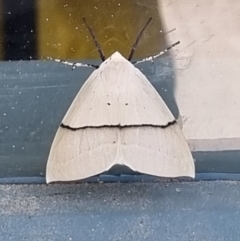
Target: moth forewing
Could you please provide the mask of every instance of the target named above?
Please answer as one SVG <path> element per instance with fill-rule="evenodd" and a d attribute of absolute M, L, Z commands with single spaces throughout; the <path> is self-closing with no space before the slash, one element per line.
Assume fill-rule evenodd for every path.
<path fill-rule="evenodd" d="M 116 52 L 101 64 L 99 68 L 93 72 L 82 87 L 68 110 L 56 135 L 51 148 L 47 166 L 47 182 L 58 181 L 69 181 L 83 179 L 106 171 L 116 164 L 126 165 L 135 171 L 157 176 L 169 177 L 186 176 L 194 177 L 194 162 L 186 141 L 182 133 L 173 116 L 160 96 L 145 76 L 119 53 Z"/>

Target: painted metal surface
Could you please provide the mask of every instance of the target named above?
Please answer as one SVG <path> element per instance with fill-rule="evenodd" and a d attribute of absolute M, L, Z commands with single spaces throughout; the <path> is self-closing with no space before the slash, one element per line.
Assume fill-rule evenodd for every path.
<path fill-rule="evenodd" d="M 0 186 L 0 240 L 41 241 L 49 240 L 54 241 L 64 240 L 73 241 L 84 240 L 88 241 L 95 240 L 121 240 L 128 241 L 137 240 L 141 241 L 145 240 L 202 241 L 206 240 L 231 241 L 239 240 L 240 207 L 239 203 L 240 195 L 239 182 L 219 182 L 170 183 L 166 183 L 109 184 L 47 185 L 10 185 Z"/>

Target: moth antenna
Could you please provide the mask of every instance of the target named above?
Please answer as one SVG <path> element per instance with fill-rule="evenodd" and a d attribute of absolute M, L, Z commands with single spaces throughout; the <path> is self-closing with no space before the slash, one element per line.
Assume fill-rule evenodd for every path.
<path fill-rule="evenodd" d="M 133 46 L 132 47 L 130 54 L 128 58 L 129 61 L 131 61 L 131 59 L 132 59 L 137 47 L 140 40 L 144 31 L 150 22 L 151 22 L 152 18 L 151 16 L 145 25 L 142 29 L 140 33 L 139 33 Z"/>
<path fill-rule="evenodd" d="M 86 26 L 91 34 L 92 37 L 94 41 L 96 47 L 99 53 L 100 57 L 102 61 L 106 61 L 104 60 L 106 59 L 100 46 L 97 40 L 95 35 L 94 35 L 93 31 L 89 25 L 88 24 L 85 18 L 82 18 Z"/>
<path fill-rule="evenodd" d="M 178 41 L 174 43 L 169 46 L 165 49 L 159 53 L 153 56 L 145 58 L 139 61 L 132 63 L 135 65 L 143 62 L 150 61 L 162 55 L 167 52 L 175 46 L 181 43 L 179 42 L 181 41 Z"/>
<path fill-rule="evenodd" d="M 72 66 L 72 69 L 74 69 L 78 67 L 89 67 L 96 68 L 96 69 L 100 66 L 90 64 L 82 63 L 74 63 L 58 59 L 50 58 L 52 57 L 47 57 L 47 59 L 60 63 L 65 65 Z"/>

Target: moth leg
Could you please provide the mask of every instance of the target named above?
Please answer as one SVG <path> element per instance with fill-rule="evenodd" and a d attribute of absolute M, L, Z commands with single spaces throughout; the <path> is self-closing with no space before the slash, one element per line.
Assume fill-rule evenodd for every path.
<path fill-rule="evenodd" d="M 106 59 L 104 54 L 102 50 L 100 45 L 99 44 L 95 35 L 92 29 L 88 24 L 85 18 L 82 18 L 91 35 L 95 44 L 96 47 L 99 53 L 99 55 L 102 61 L 106 61 L 104 60 Z"/>
<path fill-rule="evenodd" d="M 83 63 L 74 63 L 58 59 L 53 59 L 55 58 L 48 57 L 49 60 L 53 60 L 54 61 L 65 65 L 72 66 L 72 69 L 74 69 L 78 67 L 91 67 L 96 69 L 100 66 L 96 65 L 89 64 Z"/>
<path fill-rule="evenodd" d="M 139 42 L 141 38 L 143 33 L 147 27 L 150 22 L 151 22 L 152 18 L 153 17 L 149 18 L 149 19 L 143 28 L 138 35 L 134 44 L 132 47 L 131 51 L 129 55 L 128 60 L 131 61 L 131 59 L 132 59 L 137 47 Z"/>
<path fill-rule="evenodd" d="M 148 57 L 138 61 L 131 63 L 135 65 L 136 65 L 140 63 L 148 61 L 152 61 L 156 58 L 157 58 L 167 52 L 172 48 L 177 45 L 180 44 L 180 41 L 178 41 L 174 43 L 159 53 L 153 56 Z"/>

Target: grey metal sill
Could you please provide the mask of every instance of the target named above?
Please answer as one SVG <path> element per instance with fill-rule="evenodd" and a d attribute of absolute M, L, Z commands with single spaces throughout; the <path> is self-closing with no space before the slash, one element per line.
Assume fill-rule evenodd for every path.
<path fill-rule="evenodd" d="M 146 175 L 110 175 L 104 174 L 106 175 L 100 175 L 83 180 L 69 183 L 69 184 L 74 183 L 110 183 L 152 183 L 171 182 L 185 182 L 208 181 L 217 181 L 215 180 L 224 181 L 240 181 L 240 173 L 197 173 L 195 179 L 182 178 L 168 179 L 164 179 Z M 10 177 L 6 178 L 0 178 L 0 184 L 46 184 L 46 182 L 45 177 Z M 51 185 L 53 184 L 48 184 Z"/>
<path fill-rule="evenodd" d="M 182 241 L 239 241 L 240 204 L 239 206 L 240 195 L 239 182 L 233 181 L 213 181 L 209 182 L 158 183 L 104 184 L 44 185 L 0 185 L 0 228 L 0 240 L 59 241 L 99 240 L 120 241 L 157 241 L 161 240 Z"/>

